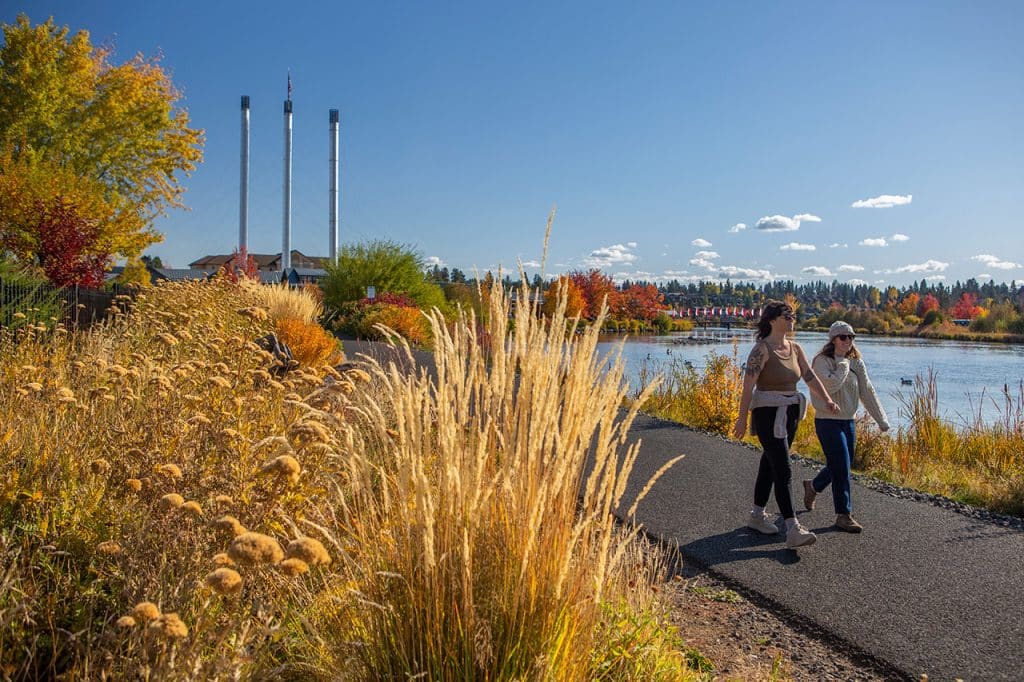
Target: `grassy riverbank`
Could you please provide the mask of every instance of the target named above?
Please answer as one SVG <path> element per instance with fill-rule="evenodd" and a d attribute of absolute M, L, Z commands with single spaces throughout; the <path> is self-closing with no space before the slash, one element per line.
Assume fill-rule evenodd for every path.
<path fill-rule="evenodd" d="M 269 372 L 274 359 L 251 341 L 272 330 L 285 334 L 294 311 L 309 311 L 310 301 L 263 300 L 256 290 L 212 282 L 163 285 L 138 297 L 132 312 L 82 334 L 30 325 L 0 331 L 0 669 L 11 678 L 122 679 L 379 679 L 421 675 L 427 679 L 695 679 L 656 587 L 665 565 L 609 514 L 620 501 L 635 449 L 617 457 L 634 414 L 618 413 L 626 390 L 619 364 L 603 375 L 594 360 L 598 326 L 566 341 L 561 313 L 546 327 L 525 307 L 514 311 L 516 337 L 508 337 L 509 301 L 494 294 L 486 329 L 465 318 L 453 325 L 432 319 L 439 383 L 377 366 L 342 374 L 326 365 L 330 349 L 312 328 L 300 329 L 308 363 L 280 377 Z M 588 450 L 598 465 L 584 475 Z"/>
<path fill-rule="evenodd" d="M 941 495 L 1003 513 L 1024 516 L 1024 386 L 999 396 L 1000 417 L 993 422 L 985 422 L 978 414 L 967 422 L 956 424 L 940 418 L 935 376 L 917 377 L 912 395 L 905 398 L 903 408 L 908 416 L 907 426 L 889 433 L 881 433 L 873 423 L 863 419 L 858 424 L 855 469 L 899 485 Z M 647 413 L 727 436 L 737 416 L 742 379 L 737 347 L 731 355 L 709 354 L 706 368 L 700 370 L 675 361 L 668 366 L 664 383 L 651 395 L 644 408 Z M 824 459 L 814 431 L 813 409 L 809 409 L 807 418 L 800 426 L 793 450 L 799 454 Z M 748 436 L 747 441 L 756 444 L 756 439 Z M 642 383 L 651 377 L 640 376 Z"/>

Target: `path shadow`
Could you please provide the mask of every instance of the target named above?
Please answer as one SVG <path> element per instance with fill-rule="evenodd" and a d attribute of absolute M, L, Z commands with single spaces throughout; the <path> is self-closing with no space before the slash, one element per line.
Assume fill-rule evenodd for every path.
<path fill-rule="evenodd" d="M 695 540 L 679 547 L 679 551 L 684 555 L 693 557 L 707 567 L 739 561 L 758 559 L 772 559 L 783 565 L 797 564 L 800 560 L 798 552 L 785 547 L 783 535 L 768 536 L 743 526 L 735 529 Z"/>

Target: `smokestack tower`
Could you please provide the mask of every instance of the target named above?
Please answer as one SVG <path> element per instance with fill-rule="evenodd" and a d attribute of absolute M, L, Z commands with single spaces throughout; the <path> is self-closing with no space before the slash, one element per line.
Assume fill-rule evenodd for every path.
<path fill-rule="evenodd" d="M 241 96 L 241 140 L 240 163 L 240 201 L 239 224 L 239 239 L 238 246 L 240 252 L 247 252 L 248 212 L 249 168 L 249 137 L 250 115 L 250 96 Z"/>
<path fill-rule="evenodd" d="M 292 160 L 292 120 L 291 81 L 289 72 L 288 79 L 288 97 L 284 103 L 284 171 L 283 194 L 283 233 L 281 263 L 281 271 L 283 272 L 291 267 L 291 182 Z"/>
<path fill-rule="evenodd" d="M 337 260 L 339 249 L 339 133 L 339 111 L 332 108 L 329 112 L 329 174 L 330 178 L 329 191 L 329 245 L 328 258 L 333 261 Z"/>

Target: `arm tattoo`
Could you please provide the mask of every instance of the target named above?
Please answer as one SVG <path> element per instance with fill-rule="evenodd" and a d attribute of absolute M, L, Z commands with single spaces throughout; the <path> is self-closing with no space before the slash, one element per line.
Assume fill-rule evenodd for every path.
<path fill-rule="evenodd" d="M 757 377 L 763 369 L 764 363 L 761 351 L 757 346 L 751 353 L 745 365 L 745 371 L 748 376 Z"/>
<path fill-rule="evenodd" d="M 818 379 L 815 373 L 811 367 L 807 367 L 803 375 L 804 381 L 809 384 Z"/>

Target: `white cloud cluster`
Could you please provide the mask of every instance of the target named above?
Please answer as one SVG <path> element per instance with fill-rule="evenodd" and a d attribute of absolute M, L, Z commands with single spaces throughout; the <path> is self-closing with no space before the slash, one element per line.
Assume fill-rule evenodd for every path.
<path fill-rule="evenodd" d="M 691 241 L 691 246 L 702 248 L 712 247 L 712 243 L 702 238 L 698 238 Z"/>
<path fill-rule="evenodd" d="M 848 244 L 846 243 L 840 243 L 836 242 L 829 245 L 829 248 L 848 248 Z"/>
<path fill-rule="evenodd" d="M 541 264 L 540 261 L 534 260 L 530 260 L 522 262 L 522 266 L 525 268 L 540 268 Z"/>
<path fill-rule="evenodd" d="M 864 271 L 864 267 L 860 265 L 850 264 L 844 264 L 839 266 L 838 271 L 841 272 L 860 272 Z"/>
<path fill-rule="evenodd" d="M 859 286 L 869 284 L 866 280 L 855 278 L 848 280 L 847 283 L 855 286 Z"/>
<path fill-rule="evenodd" d="M 856 201 L 850 205 L 854 208 L 889 208 L 901 205 L 906 205 L 912 203 L 912 195 L 888 195 L 886 194 L 875 197 Z"/>
<path fill-rule="evenodd" d="M 584 265 L 591 268 L 605 268 L 619 264 L 628 264 L 637 261 L 637 256 L 630 251 L 636 246 L 636 242 L 629 242 L 627 245 L 619 244 L 603 247 L 594 250 L 586 257 L 583 260 Z"/>
<path fill-rule="evenodd" d="M 970 258 L 973 260 L 983 263 L 987 267 L 997 269 L 1006 270 L 1015 269 L 1023 267 L 1021 264 L 1009 261 L 1005 261 L 993 255 L 987 254 L 979 254 Z"/>
<path fill-rule="evenodd" d="M 436 256 L 429 256 L 423 261 L 426 266 L 431 268 L 435 266 L 444 267 L 446 264 L 440 257 Z"/>
<path fill-rule="evenodd" d="M 703 251 L 698 251 L 695 255 L 696 258 L 707 259 L 717 259 L 721 257 L 717 252 L 713 251 Z"/>
<path fill-rule="evenodd" d="M 769 270 L 739 267 L 735 266 L 723 266 L 717 269 L 720 278 L 727 277 L 768 281 L 776 278 Z"/>
<path fill-rule="evenodd" d="M 888 246 L 888 241 L 884 238 L 866 238 L 857 243 L 862 246 L 873 247 L 884 247 Z"/>
<path fill-rule="evenodd" d="M 801 222 L 822 222 L 821 218 L 815 215 L 811 214 L 799 214 L 795 216 L 794 215 L 794 219 Z"/>
<path fill-rule="evenodd" d="M 833 276 L 833 274 L 827 267 L 819 266 L 810 266 L 802 269 L 802 273 L 811 275 L 816 276 Z"/>
<path fill-rule="evenodd" d="M 992 278 L 991 274 L 987 273 L 983 273 L 978 275 L 977 274 L 977 279 L 981 281 L 988 279 L 992 279 Z"/>
<path fill-rule="evenodd" d="M 781 246 L 779 250 L 786 251 L 815 251 L 816 247 L 812 244 L 807 244 L 796 242 L 791 242 Z"/>
<path fill-rule="evenodd" d="M 727 230 L 731 233 L 737 233 L 746 229 L 747 225 L 744 223 L 737 223 Z"/>
<path fill-rule="evenodd" d="M 705 258 L 695 257 L 696 258 L 690 259 L 689 264 L 695 266 L 704 268 L 709 270 L 715 268 L 715 263 L 710 260 Z"/>
<path fill-rule="evenodd" d="M 785 231 L 794 231 L 799 229 L 800 221 L 786 216 L 778 215 L 773 215 L 760 218 L 755 225 L 756 229 L 768 232 Z"/>
<path fill-rule="evenodd" d="M 890 237 L 891 241 L 896 242 L 904 242 L 909 241 L 910 237 L 906 235 L 899 233 L 895 233 Z"/>
<path fill-rule="evenodd" d="M 886 274 L 899 274 L 903 273 L 922 274 L 932 274 L 945 271 L 949 267 L 950 263 L 938 261 L 933 259 L 929 259 L 923 263 L 915 264 L 911 264 L 894 269 L 881 270 L 875 272 Z M 938 277 L 929 277 L 929 279 L 938 279 Z"/>

